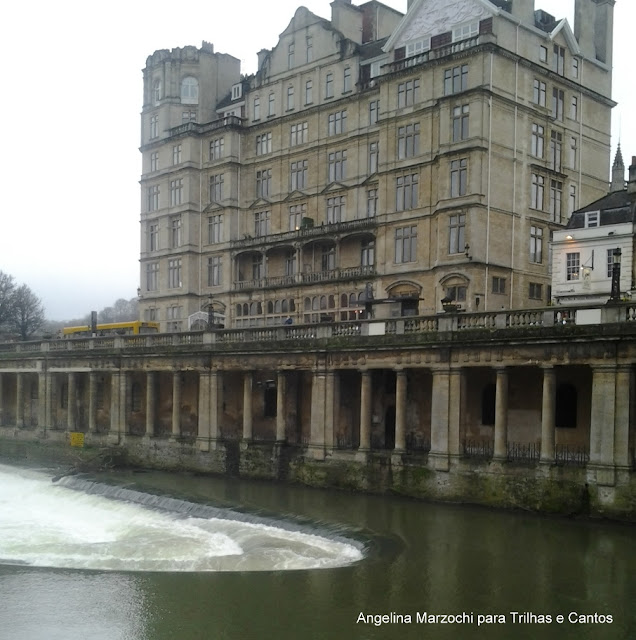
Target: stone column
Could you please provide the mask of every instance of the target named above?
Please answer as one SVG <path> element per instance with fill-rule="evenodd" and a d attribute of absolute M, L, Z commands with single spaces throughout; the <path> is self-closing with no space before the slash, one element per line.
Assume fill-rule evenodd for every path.
<path fill-rule="evenodd" d="M 325 451 L 331 453 L 334 448 L 336 428 L 336 422 L 335 418 L 336 412 L 336 392 L 335 390 L 337 377 L 337 373 L 333 371 L 326 371 L 325 406 Z"/>
<path fill-rule="evenodd" d="M 325 433 L 327 417 L 326 394 L 326 370 L 313 371 L 312 385 L 310 440 L 307 452 L 313 459 L 324 459 L 325 439 Z"/>
<path fill-rule="evenodd" d="M 93 434 L 97 432 L 97 398 L 98 374 L 95 372 L 90 372 L 89 377 L 88 406 L 88 431 Z"/>
<path fill-rule="evenodd" d="M 47 371 L 40 371 L 38 374 L 38 428 L 43 434 L 49 425 L 48 418 L 49 417 L 47 409 L 48 402 L 47 397 L 47 393 L 49 389 L 48 379 L 50 375 Z"/>
<path fill-rule="evenodd" d="M 508 401 L 508 373 L 505 367 L 496 369 L 496 389 L 495 412 L 494 447 L 494 451 L 493 460 L 505 461 L 507 458 L 507 423 Z"/>
<path fill-rule="evenodd" d="M 173 381 L 172 390 L 172 421 L 171 438 L 178 438 L 181 433 L 180 413 L 181 405 L 181 372 L 175 370 L 172 377 Z"/>
<path fill-rule="evenodd" d="M 211 446 L 216 449 L 216 441 L 220 439 L 221 434 L 220 427 L 221 427 L 220 420 L 221 410 L 223 402 L 222 397 L 222 385 L 223 379 L 222 372 L 216 371 L 212 371 L 210 375 L 210 428 Z"/>
<path fill-rule="evenodd" d="M 544 464 L 551 464 L 555 462 L 555 421 L 556 399 L 556 373 L 554 367 L 550 366 L 543 366 L 543 373 L 542 415 L 541 423 L 542 427 L 541 432 L 541 449 L 540 462 Z"/>
<path fill-rule="evenodd" d="M 406 437 L 407 383 L 407 372 L 403 370 L 396 370 L 396 401 L 395 424 L 395 451 L 400 453 L 406 450 Z"/>
<path fill-rule="evenodd" d="M 594 482 L 598 484 L 611 486 L 615 484 L 615 464 L 616 428 L 618 416 L 617 369 L 616 365 L 602 365 L 593 367 L 591 415 L 590 430 L 590 459 L 588 467 L 588 481 Z M 626 414 L 621 408 L 620 413 Z"/>
<path fill-rule="evenodd" d="M 20 373 L 16 373 L 16 428 L 24 428 L 24 374 Z"/>
<path fill-rule="evenodd" d="M 197 440 L 200 451 L 210 451 L 210 436 L 211 418 L 210 395 L 211 375 L 209 371 L 199 372 L 198 421 L 198 429 Z"/>
<path fill-rule="evenodd" d="M 450 370 L 433 370 L 431 409 L 431 447 L 429 455 L 429 463 L 435 470 L 448 471 L 449 467 L 449 417 L 450 395 Z"/>
<path fill-rule="evenodd" d="M 120 440 L 121 424 L 121 405 L 123 402 L 121 391 L 121 382 L 122 374 L 118 371 L 111 372 L 111 391 L 110 414 L 110 427 L 108 437 L 109 444 L 119 444 Z"/>
<path fill-rule="evenodd" d="M 370 440 L 371 432 L 371 421 L 372 379 L 370 371 L 365 370 L 361 372 L 360 416 L 360 435 L 359 450 L 363 452 L 370 450 L 371 446 Z"/>
<path fill-rule="evenodd" d="M 0 373 L 0 426 L 4 425 L 3 424 L 4 407 L 3 386 L 3 375 L 5 374 Z"/>
<path fill-rule="evenodd" d="M 156 395 L 157 373 L 153 371 L 146 371 L 146 418 L 145 433 L 146 437 L 154 437 L 156 434 Z"/>
<path fill-rule="evenodd" d="M 253 372 L 245 372 L 243 382 L 243 440 L 247 442 L 251 441 L 253 436 L 253 418 L 252 399 L 253 377 Z"/>
<path fill-rule="evenodd" d="M 461 456 L 461 425 L 465 399 L 464 394 L 464 371 L 461 369 L 454 369 L 449 372 L 449 414 L 448 437 L 448 446 L 450 457 L 457 459 Z"/>
<path fill-rule="evenodd" d="M 280 371 L 277 374 L 277 403 L 276 426 L 276 442 L 284 442 L 286 438 L 286 376 L 284 372 Z"/>
<path fill-rule="evenodd" d="M 69 372 L 67 375 L 67 430 L 71 432 L 76 430 L 76 397 L 77 395 L 76 390 L 77 388 L 76 383 L 77 381 L 75 372 Z"/>
<path fill-rule="evenodd" d="M 45 423 L 46 428 L 54 429 L 57 427 L 56 422 L 56 417 L 54 414 L 54 391 L 55 377 L 53 373 L 47 371 L 45 380 L 46 390 L 44 395 L 45 401 Z"/>
<path fill-rule="evenodd" d="M 621 467 L 628 470 L 631 466 L 629 446 L 629 433 L 631 418 L 632 396 L 632 391 L 634 385 L 632 367 L 628 366 L 618 366 L 616 376 L 616 415 L 614 461 L 616 467 Z"/>

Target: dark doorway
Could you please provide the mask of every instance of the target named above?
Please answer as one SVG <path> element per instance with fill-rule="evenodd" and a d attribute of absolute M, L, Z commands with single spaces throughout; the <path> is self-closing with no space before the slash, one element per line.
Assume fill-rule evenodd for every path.
<path fill-rule="evenodd" d="M 395 448 L 395 430 L 396 410 L 395 406 L 390 406 L 386 409 L 385 418 L 385 449 L 391 450 Z"/>

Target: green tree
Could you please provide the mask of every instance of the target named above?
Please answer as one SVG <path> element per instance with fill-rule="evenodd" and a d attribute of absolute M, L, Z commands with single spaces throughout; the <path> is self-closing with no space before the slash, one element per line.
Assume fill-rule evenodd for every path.
<path fill-rule="evenodd" d="M 15 332 L 19 334 L 22 340 L 26 340 L 42 329 L 45 322 L 45 315 L 43 306 L 40 300 L 27 285 L 24 284 L 15 288 L 11 296 L 10 314 L 8 324 Z"/>
<path fill-rule="evenodd" d="M 15 282 L 13 277 L 1 271 L 0 272 L 0 328 L 8 323 L 11 317 L 13 296 L 15 291 Z"/>

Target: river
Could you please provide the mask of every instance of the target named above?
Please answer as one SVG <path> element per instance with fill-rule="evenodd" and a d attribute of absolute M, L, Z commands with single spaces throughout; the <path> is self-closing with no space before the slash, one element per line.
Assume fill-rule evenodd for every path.
<path fill-rule="evenodd" d="M 249 640 L 422 638 L 447 639 L 571 638 L 612 640 L 636 637 L 636 532 L 633 526 L 427 503 L 399 498 L 340 493 L 270 483 L 176 474 L 115 472 L 87 478 L 71 477 L 52 483 L 53 472 L 0 465 L 0 638 L 8 640 Z"/>

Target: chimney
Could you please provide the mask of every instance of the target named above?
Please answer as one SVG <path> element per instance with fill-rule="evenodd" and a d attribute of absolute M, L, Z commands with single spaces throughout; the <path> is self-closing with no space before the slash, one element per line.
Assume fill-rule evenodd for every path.
<path fill-rule="evenodd" d="M 582 52 L 587 58 L 600 61 L 611 68 L 612 62 L 613 30 L 613 20 L 614 0 L 575 0 L 575 11 L 574 34 Z"/>
<path fill-rule="evenodd" d="M 257 53 L 258 65 L 258 69 L 259 71 L 262 67 L 263 63 L 270 52 L 270 50 L 266 49 L 262 49 Z"/>
<path fill-rule="evenodd" d="M 636 193 L 636 156 L 632 156 L 632 163 L 629 168 L 629 177 L 628 181 L 627 188 L 628 193 Z"/>
<path fill-rule="evenodd" d="M 511 14 L 523 24 L 534 26 L 535 22 L 535 0 L 512 0 Z"/>

